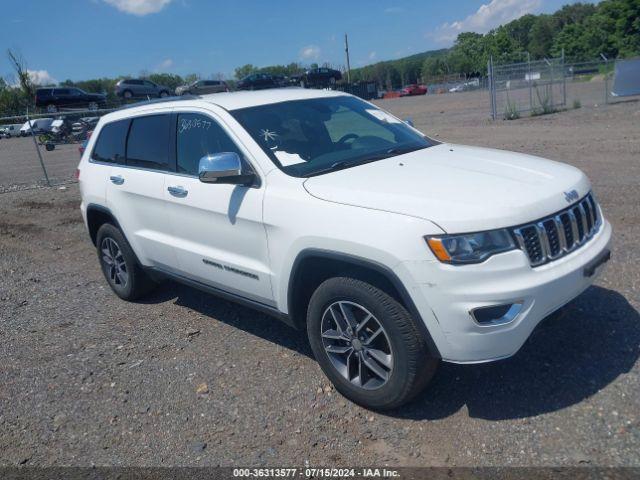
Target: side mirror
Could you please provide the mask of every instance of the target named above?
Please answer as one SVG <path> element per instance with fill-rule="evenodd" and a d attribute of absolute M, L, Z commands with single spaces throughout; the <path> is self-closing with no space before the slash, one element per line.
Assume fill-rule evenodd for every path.
<path fill-rule="evenodd" d="M 413 122 L 411 118 L 408 118 L 404 119 L 404 122 L 408 125 L 412 127 L 415 127 Z"/>
<path fill-rule="evenodd" d="M 242 172 L 242 162 L 238 154 L 234 152 L 223 152 L 205 156 L 200 159 L 198 171 L 200 181 L 204 183 L 233 184 L 249 186 L 253 183 L 255 176 L 254 172 L 246 173 Z"/>

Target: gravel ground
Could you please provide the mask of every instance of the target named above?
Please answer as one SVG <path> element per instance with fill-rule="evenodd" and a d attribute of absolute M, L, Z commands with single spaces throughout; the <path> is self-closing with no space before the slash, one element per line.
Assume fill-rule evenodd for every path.
<path fill-rule="evenodd" d="M 443 466 L 494 465 L 561 465 L 640 466 L 640 316 L 639 279 L 640 193 L 637 187 L 640 170 L 640 104 L 634 102 L 507 122 L 486 121 L 487 99 L 480 93 L 386 100 L 380 104 L 403 117 L 411 116 L 418 127 L 440 139 L 538 154 L 576 165 L 589 175 L 602 206 L 615 231 L 613 259 L 597 283 L 569 305 L 563 318 L 545 322 L 515 357 L 497 363 L 474 366 L 442 365 L 431 387 L 410 406 L 385 414 L 372 413 L 345 400 L 327 384 L 302 335 L 260 314 L 174 283 L 166 283 L 142 303 L 126 303 L 117 299 L 107 287 L 80 218 L 78 186 L 10 192 L 0 197 L 0 465 L 252 465 L 420 465 Z M 78 159 L 76 151 L 65 160 L 70 176 Z"/>
<path fill-rule="evenodd" d="M 29 137 L 16 137 L 0 140 L 0 193 L 46 185 L 44 175 L 33 139 Z M 73 174 L 79 161 L 78 144 L 66 144 L 62 145 L 56 145 L 54 151 L 48 151 L 41 145 L 40 150 L 51 183 L 55 185 L 67 182 L 73 178 Z"/>

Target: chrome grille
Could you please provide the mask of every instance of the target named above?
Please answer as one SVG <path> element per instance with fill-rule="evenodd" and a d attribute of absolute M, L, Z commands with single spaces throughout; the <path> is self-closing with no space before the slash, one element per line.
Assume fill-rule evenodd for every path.
<path fill-rule="evenodd" d="M 577 249 L 589 240 L 599 229 L 601 222 L 596 201 L 591 192 L 581 200 L 567 209 L 533 223 L 513 228 L 512 232 L 520 249 L 526 253 L 532 266 L 538 266 L 561 257 Z"/>

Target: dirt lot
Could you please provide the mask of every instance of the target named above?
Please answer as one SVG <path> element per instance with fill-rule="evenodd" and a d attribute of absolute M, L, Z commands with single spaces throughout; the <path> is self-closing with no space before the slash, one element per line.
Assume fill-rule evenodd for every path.
<path fill-rule="evenodd" d="M 44 176 L 32 137 L 0 139 L 0 193 L 28 188 L 38 185 L 45 185 Z M 44 147 L 39 147 L 50 179 L 53 184 L 61 184 L 72 180 L 75 169 L 79 161 L 78 144 L 68 144 L 64 145 L 57 145 L 53 151 L 46 151 Z"/>
<path fill-rule="evenodd" d="M 640 268 L 640 190 L 640 104 L 632 102 L 510 122 L 488 122 L 486 96 L 475 93 L 383 101 L 384 107 L 403 117 L 412 117 L 418 127 L 440 139 L 533 153 L 568 162 L 586 171 L 615 233 L 613 259 L 597 284 L 569 305 L 563 319 L 543 324 L 514 358 L 493 364 L 470 366 L 443 364 L 431 388 L 405 409 L 381 415 L 353 405 L 331 389 L 313 359 L 302 335 L 260 314 L 169 282 L 142 303 L 130 304 L 118 300 L 107 287 L 79 216 L 77 187 L 17 191 L 0 196 L 0 465 L 301 465 L 308 461 L 311 465 L 640 465 Z M 78 157 L 74 150 L 65 161 L 71 175 Z"/>

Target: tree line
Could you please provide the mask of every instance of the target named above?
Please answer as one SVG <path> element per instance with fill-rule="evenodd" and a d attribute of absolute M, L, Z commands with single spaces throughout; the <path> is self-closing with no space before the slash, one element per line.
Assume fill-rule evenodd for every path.
<path fill-rule="evenodd" d="M 483 34 L 468 32 L 460 33 L 452 48 L 415 55 L 396 60 L 376 63 L 352 71 L 352 78 L 356 80 L 373 80 L 391 89 L 408 83 L 427 82 L 432 78 L 457 75 L 471 77 L 486 75 L 488 59 L 492 56 L 496 63 L 510 63 L 562 56 L 563 51 L 567 61 L 582 61 L 598 59 L 601 53 L 611 59 L 640 55 L 640 0 L 605 0 L 597 4 L 577 3 L 565 6 L 552 14 L 526 15 Z"/>

